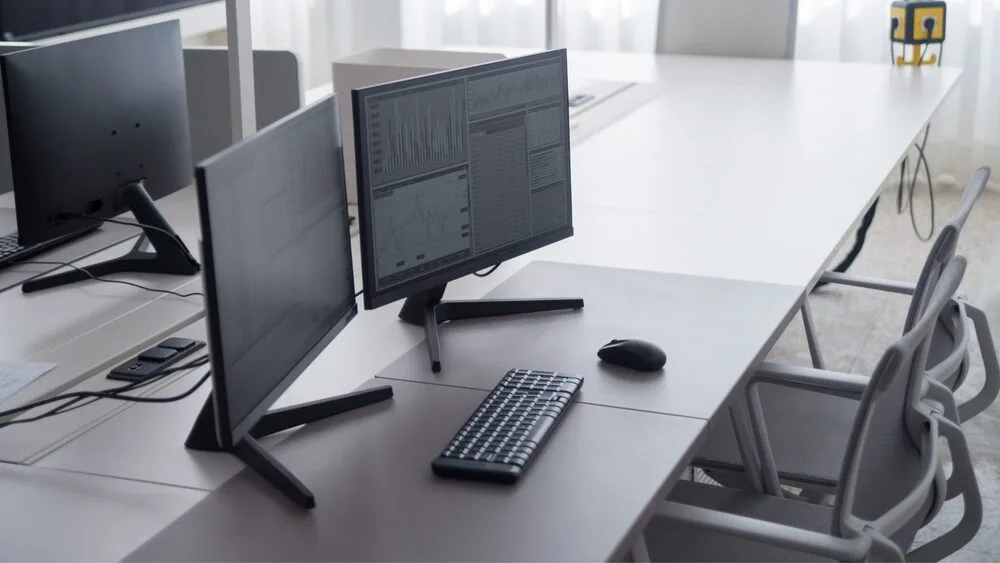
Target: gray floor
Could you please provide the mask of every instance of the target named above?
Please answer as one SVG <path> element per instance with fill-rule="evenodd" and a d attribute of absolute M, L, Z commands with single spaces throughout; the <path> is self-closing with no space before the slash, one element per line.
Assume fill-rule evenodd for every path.
<path fill-rule="evenodd" d="M 900 334 L 908 303 L 906 298 L 859 289 L 826 287 L 819 290 L 811 300 L 818 334 L 828 369 L 869 374 L 886 347 Z M 970 301 L 983 308 L 989 317 L 995 338 L 1000 339 L 1000 231 L 1000 193 L 987 191 L 974 209 L 960 243 L 959 250 L 969 261 L 964 287 Z M 978 536 L 962 551 L 947 561 L 1000 561 L 1000 448 L 1000 405 L 999 401 L 987 411 L 964 426 L 973 454 L 984 501 L 984 521 Z M 915 237 L 908 212 L 896 215 L 895 190 L 890 190 L 883 196 L 865 248 L 852 268 L 851 273 L 910 281 L 916 280 L 929 246 Z M 810 362 L 801 321 L 797 318 L 776 345 L 769 359 L 806 365 Z M 924 538 L 949 528 L 961 517 L 961 499 L 947 502 L 941 515 L 921 533 Z M 936 193 L 938 225 L 947 222 L 958 203 L 961 194 L 954 189 L 943 189 Z M 972 369 L 963 390 L 974 392 L 982 380 L 982 362 L 976 346 L 972 353 Z M 915 198 L 917 224 L 923 234 L 928 231 L 928 198 L 925 190 Z"/>

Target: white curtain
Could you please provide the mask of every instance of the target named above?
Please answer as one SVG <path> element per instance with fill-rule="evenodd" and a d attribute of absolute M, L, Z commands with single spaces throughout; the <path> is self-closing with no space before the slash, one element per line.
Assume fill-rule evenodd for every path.
<path fill-rule="evenodd" d="M 446 46 L 469 45 L 526 47 L 541 48 L 545 46 L 546 0 L 402 0 L 402 45 L 409 48 L 438 48 Z M 650 52 L 654 50 L 659 0 L 560 0 L 560 32 L 565 46 L 576 49 Z"/>
<path fill-rule="evenodd" d="M 949 0 L 947 4 L 946 41 L 943 48 L 943 65 L 964 69 L 961 82 L 932 123 L 929 145 L 930 163 L 940 182 L 963 184 L 974 168 L 981 165 L 990 165 L 995 171 L 1000 170 L 1000 0 Z M 797 58 L 890 63 L 889 30 L 889 1 L 873 0 L 799 0 L 799 23 L 796 52 Z"/>
<path fill-rule="evenodd" d="M 254 48 L 290 50 L 299 57 L 304 89 L 330 82 L 330 62 L 336 58 L 374 47 L 439 48 L 465 45 L 540 48 L 545 47 L 546 0 L 250 0 Z M 560 0 L 560 33 L 565 46 L 578 49 L 653 52 L 656 42 L 656 28 L 659 0 Z"/>

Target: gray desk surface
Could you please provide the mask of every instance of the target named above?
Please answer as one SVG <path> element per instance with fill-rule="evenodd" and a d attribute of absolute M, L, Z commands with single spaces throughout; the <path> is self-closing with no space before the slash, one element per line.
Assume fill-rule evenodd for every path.
<path fill-rule="evenodd" d="M 45 459 L 46 454 L 57 452 L 75 443 L 75 439 L 88 436 L 107 427 L 103 423 L 116 414 L 141 406 L 134 403 L 115 401 L 97 401 L 84 407 L 31 423 L 6 427 L 0 431 L 0 461 L 11 463 L 34 463 Z M 52 378 L 41 378 L 36 387 L 62 380 L 68 383 L 58 392 L 103 390 L 122 384 L 105 378 L 110 369 L 143 350 L 144 346 L 122 348 L 111 358 L 88 355 L 86 338 L 70 343 L 43 358 L 58 364 L 51 374 Z M 80 451 L 75 464 L 65 469 L 100 475 L 121 476 L 107 467 L 120 467 L 126 459 L 138 449 L 148 456 L 147 440 L 158 440 L 159 436 L 138 433 L 137 428 L 125 427 L 114 443 L 113 450 L 120 450 L 120 444 L 134 442 L 133 446 L 111 456 L 93 455 L 94 449 Z M 180 393 L 196 381 L 191 379 L 181 391 L 171 384 L 175 378 L 185 379 L 182 375 L 172 376 L 136 392 L 140 395 L 152 394 L 162 396 Z M 171 330 L 152 335 L 155 342 L 174 335 L 204 340 L 205 334 L 200 322 L 179 331 Z M 140 326 L 126 326 L 103 332 L 120 343 L 130 338 L 150 337 Z M 154 418 L 167 406 L 147 405 L 153 408 L 139 409 L 143 418 Z M 185 485 L 167 480 L 158 480 L 147 475 L 136 475 L 135 480 Z M 108 464 L 104 471 L 89 471 L 88 463 L 104 462 Z M 173 420 L 159 428 L 184 430 Z M 182 440 L 168 451 L 174 455 L 182 450 Z M 50 407 L 44 407 L 24 416 L 40 414 Z M 82 379 L 76 380 L 72 374 L 88 374 Z M 181 401 L 177 405 L 188 405 L 191 401 Z M 205 368 L 196 371 L 198 376 L 205 372 Z M 165 386 L 174 391 L 162 391 Z"/>
<path fill-rule="evenodd" d="M 870 65 L 680 57 L 614 53 L 573 53 L 570 73 L 602 80 L 666 83 L 662 94 L 573 150 L 575 237 L 531 255 L 555 260 L 786 284 L 805 291 L 875 195 L 877 187 L 956 82 L 959 70 L 926 68 L 920 72 Z M 93 366 L 198 318 L 200 309 L 111 284 L 81 284 L 30 299 L 11 291 L 0 293 L 0 358 L 41 360 L 59 354 L 60 372 L 44 379 L 46 388 L 89 377 L 90 366 L 72 374 L 74 364 Z M 346 332 L 283 398 L 325 396 L 327 382 L 345 372 L 366 378 L 421 341 L 418 329 L 391 324 L 395 308 L 365 313 L 355 324 L 365 329 Z M 44 540 L 22 530 L 39 530 L 78 559 L 112 559 L 135 545 L 136 537 L 126 534 L 115 537 L 116 547 L 81 536 L 71 528 L 47 527 L 51 512 L 61 510 L 84 524 L 103 520 L 64 506 L 70 494 L 27 503 L 15 493 L 0 498 L 15 499 L 19 521 L 0 548 L 5 559 L 58 558 L 53 546 L 19 549 Z M 400 487 L 370 488 L 370 466 L 351 467 L 355 479 L 334 489 L 330 461 L 301 473 L 322 499 L 368 491 L 377 508 L 396 499 Z M 66 469 L 74 469 L 82 458 L 103 458 L 110 464 L 138 434 L 114 423 L 120 414 L 83 435 L 103 437 L 95 449 L 72 448 L 82 437 L 57 450 Z M 572 550 L 557 557 L 606 558 L 609 553 L 592 547 L 644 521 L 639 510 L 629 515 L 626 527 L 616 498 L 609 498 L 612 519 L 594 515 L 583 524 L 623 524 L 620 530 L 574 529 L 588 553 Z M 191 189 L 157 202 L 182 237 L 198 236 Z M 357 521 L 400 522 L 400 516 L 354 504 L 340 527 L 328 524 L 319 532 L 343 542 Z M 617 466 L 613 488 L 655 478 L 668 479 L 681 459 L 675 456 L 648 473 L 646 465 Z M 633 417 L 632 436 L 613 445 L 632 456 L 624 444 L 657 443 L 643 438 L 649 425 L 659 439 L 678 433 L 647 422 L 673 417 L 623 410 Z M 501 280 L 495 276 L 454 283 L 448 292 L 476 298 Z M 118 521 L 140 517 L 153 502 L 120 509 L 113 490 L 98 492 Z M 543 557 L 553 552 L 498 551 L 490 533 L 482 534 L 494 558 Z M 127 276 L 134 280 L 172 289 L 191 279 Z M 836 147 L 836 160 L 850 163 L 817 180 L 815 170 L 830 160 L 830 147 Z M 241 538 L 258 530 L 253 526 L 236 529 L 223 521 L 202 523 Z M 444 332 L 445 354 L 462 350 L 453 337 L 468 331 L 451 329 Z M 401 524 L 432 531 L 435 522 L 421 522 L 422 512 Z M 672 340 L 663 343 L 671 356 L 665 381 L 669 384 L 677 353 Z M 366 545 L 349 548 L 375 557 L 393 553 Z M 291 462 L 300 464 L 309 455 L 293 446 L 286 451 Z M 609 464 L 586 465 L 571 453 L 584 472 L 608 471 Z M 263 550 L 258 557 L 286 560 L 296 556 L 292 549 L 277 556 Z M 180 427 L 183 434 L 190 418 L 157 418 Z M 295 532 L 276 527 L 294 539 L 316 531 L 312 526 Z M 618 411 L 581 404 L 573 412 Z M 566 452 L 564 431 L 550 451 Z M 451 434 L 462 419 L 456 416 L 440 434 Z M 583 389 L 585 396 L 605 394 L 598 385 Z M 125 414 L 156 410 L 152 405 L 129 408 Z M 546 540 L 565 529 L 559 522 L 548 531 Z M 324 425 L 303 435 L 318 441 Z M 181 534 L 173 547 L 181 550 L 190 542 Z M 500 268 L 513 270 L 525 262 L 518 258 Z M 224 466 L 207 481 L 222 477 L 233 468 Z M 226 486 L 248 487 L 244 475 Z M 719 155 L 740 155 L 719 167 Z M 483 393 L 445 387 L 441 393 Z M 616 158 L 627 153 L 629 166 L 616 165 Z M 433 547 L 421 543 L 413 553 L 428 553 Z M 467 530 L 474 522 L 459 521 L 456 530 Z M 869 143 L 852 143 L 863 130 Z M 430 454 L 421 456 L 419 467 L 426 469 Z M 491 555 L 459 553 L 469 560 Z M 745 138 L 768 140 L 748 147 Z M 259 536 L 271 537 L 271 529 L 262 526 Z M 585 515 L 570 514 L 570 521 L 579 523 Z M 380 351 L 377 359 L 366 352 L 371 346 Z M 200 459 L 191 465 L 195 472 L 204 468 Z M 397 428 L 381 428 L 380 438 Z M 573 494 L 605 494 L 582 489 Z M 162 458 L 188 461 L 179 454 Z M 185 238 L 194 251 L 197 239 Z M 744 103 L 732 104 L 733 93 Z M 545 531 L 531 530 L 535 539 Z"/>
<path fill-rule="evenodd" d="M 197 503 L 207 493 L 192 490 L 61 471 L 0 464 L 0 561 L 112 561 L 119 560 Z"/>
<path fill-rule="evenodd" d="M 532 262 L 487 294 L 486 298 L 583 297 L 586 305 L 583 310 L 450 323 L 441 327 L 442 373 L 430 372 L 426 347 L 423 343 L 410 350 L 377 377 L 451 385 L 490 390 L 511 367 L 571 372 L 588 378 L 579 400 L 589 403 L 707 419 L 711 418 L 737 386 L 743 374 L 762 359 L 795 311 L 802 295 L 801 288 L 772 284 L 549 262 Z M 595 354 L 600 346 L 615 338 L 641 338 L 657 344 L 668 354 L 664 371 L 648 375 L 600 362 Z"/>
<path fill-rule="evenodd" d="M 705 428 L 705 421 L 582 404 L 574 405 L 517 488 L 443 480 L 433 477 L 429 464 L 486 394 L 482 391 L 395 381 L 395 399 L 307 427 L 278 445 L 275 453 L 317 496 L 317 508 L 304 513 L 245 470 L 127 558 L 136 561 L 252 561 L 333 560 L 357 561 L 604 561 L 621 555 L 690 458 Z"/>
<path fill-rule="evenodd" d="M 746 370 L 766 349 L 796 302 L 796 293 L 785 286 L 557 263 L 534 262 L 515 273 L 489 295 L 536 296 L 584 295 L 587 304 L 582 312 L 501 318 L 489 321 L 461 322 L 443 328 L 444 373 L 430 374 L 421 329 L 395 326 L 397 306 L 362 312 L 280 399 L 278 407 L 347 392 L 374 375 L 489 390 L 511 366 L 576 372 L 588 379 L 581 393 L 581 401 L 707 419 L 724 404 Z M 234 459 L 185 450 L 182 444 L 207 392 L 206 388 L 189 400 L 169 404 L 132 406 L 37 461 L 39 466 L 215 491 L 242 467 Z M 599 346 L 615 336 L 641 336 L 660 343 L 669 353 L 667 369 L 662 375 L 643 375 L 598 363 L 595 353 Z M 81 422 L 58 417 L 0 433 L 0 455 L 9 456 L 39 442 L 63 425 L 80 426 Z M 173 395 L 190 387 L 203 370 L 160 390 L 156 395 Z M 204 322 L 184 328 L 183 336 L 205 339 Z M 465 284 L 489 281 L 471 277 L 448 291 L 465 295 Z M 119 447 L 139 434 L 147 439 L 124 450 Z M 92 455 L 115 450 L 114 457 Z M 410 337 L 401 340 L 391 327 Z"/>
<path fill-rule="evenodd" d="M 11 361 L 26 361 L 92 333 L 156 301 L 169 298 L 175 302 L 175 308 L 185 310 L 181 315 L 191 321 L 201 314 L 202 306 L 196 299 L 185 300 L 120 284 L 88 281 L 27 295 L 14 291 L 0 292 L 0 335 L 0 358 Z M 198 215 L 194 188 L 190 187 L 157 201 L 158 208 L 183 238 L 193 253 L 198 254 Z M 175 290 L 200 278 L 196 276 L 178 276 L 130 274 L 114 277 L 160 290 Z M 130 249 L 133 242 L 127 241 L 91 255 L 76 264 L 81 265 L 119 257 Z M 90 345 L 106 358 L 117 352 L 122 344 L 96 334 Z M 145 323 L 159 330 L 173 326 L 173 318 L 163 323 L 151 309 Z M 200 282 L 185 291 L 200 291 Z M 135 229 L 121 227 L 131 235 Z M 37 397 L 33 390 L 27 390 L 31 396 Z M 197 307 L 188 307 L 194 301 Z"/>
<path fill-rule="evenodd" d="M 42 262 L 74 262 L 129 239 L 138 237 L 138 229 L 127 226 L 107 223 L 96 231 L 71 242 L 30 258 L 31 261 Z M 15 288 L 25 281 L 42 274 L 58 269 L 58 265 L 24 264 L 0 269 L 0 292 Z M 0 208 L 0 234 L 6 234 L 17 230 L 15 211 L 11 209 Z"/>

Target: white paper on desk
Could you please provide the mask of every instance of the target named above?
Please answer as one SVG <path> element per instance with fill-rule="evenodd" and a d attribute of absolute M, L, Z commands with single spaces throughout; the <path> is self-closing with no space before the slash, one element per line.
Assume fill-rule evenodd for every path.
<path fill-rule="evenodd" d="M 4 362 L 0 361 L 0 403 L 4 400 L 29 384 L 39 377 L 55 368 L 57 364 L 51 363 L 9 362 Z"/>

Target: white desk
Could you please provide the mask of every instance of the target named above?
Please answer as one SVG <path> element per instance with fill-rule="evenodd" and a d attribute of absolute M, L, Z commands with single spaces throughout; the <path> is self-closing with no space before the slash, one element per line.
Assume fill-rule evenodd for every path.
<path fill-rule="evenodd" d="M 505 264 L 490 278 L 461 280 L 449 287 L 449 297 L 479 297 L 534 258 L 783 284 L 805 293 L 907 148 L 956 82 L 959 72 L 948 69 L 896 69 L 869 65 L 664 57 L 631 54 L 571 53 L 571 73 L 606 80 L 663 82 L 664 94 L 573 149 L 574 238 Z M 395 322 L 395 306 L 362 314 L 283 397 L 280 405 L 346 390 L 366 380 L 422 340 L 422 330 Z M 165 322 L 156 315 L 188 306 L 155 299 L 159 309 L 95 309 L 108 319 L 85 340 L 94 346 L 93 358 L 148 344 L 145 334 L 122 335 L 125 326 L 167 327 L 193 321 L 201 312 L 176 313 L 182 320 Z M 144 420 L 172 426 L 168 432 L 183 437 L 200 403 L 193 399 L 182 405 L 132 407 L 99 426 L 92 442 L 122 447 L 123 440 L 105 441 L 102 436 L 128 437 Z M 104 471 L 102 458 L 115 455 L 106 447 L 84 448 L 90 433 L 38 462 L 78 471 Z M 236 468 L 211 467 L 194 457 L 193 467 L 209 476 L 193 485 L 212 490 Z M 15 338 L 28 344 L 60 330 L 53 325 L 29 329 Z M 75 309 L 84 289 L 65 289 L 65 302 L 46 310 Z M 18 305 L 22 321 L 43 307 L 0 301 L 0 305 Z M 85 304 L 97 298 L 83 294 Z M 14 327 L 0 319 L 5 331 Z"/>
<path fill-rule="evenodd" d="M 204 313 L 201 297 L 182 298 L 151 292 L 120 284 L 92 282 L 82 282 L 26 295 L 16 288 L 0 293 L 0 358 L 10 361 L 42 361 L 59 363 L 58 367 L 0 404 L 0 410 L 64 390 L 84 380 L 128 348 L 138 348 L 199 318 Z M 199 253 L 198 237 L 200 232 L 194 189 L 190 187 L 158 201 L 158 206 L 195 255 Z M 200 277 L 143 275 L 134 274 L 115 277 L 161 290 L 173 290 L 183 294 L 201 291 Z M 120 256 L 129 250 L 136 241 L 130 240 L 77 261 L 78 265 L 91 264 Z"/>

